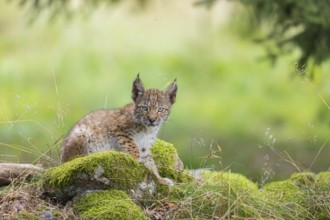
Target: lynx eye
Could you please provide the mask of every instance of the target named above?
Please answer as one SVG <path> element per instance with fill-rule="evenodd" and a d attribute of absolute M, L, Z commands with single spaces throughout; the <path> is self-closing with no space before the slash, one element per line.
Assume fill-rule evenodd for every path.
<path fill-rule="evenodd" d="M 158 112 L 165 112 L 167 109 L 160 107 L 158 108 Z"/>
<path fill-rule="evenodd" d="M 149 109 L 147 106 L 140 106 L 140 109 L 147 112 Z"/>

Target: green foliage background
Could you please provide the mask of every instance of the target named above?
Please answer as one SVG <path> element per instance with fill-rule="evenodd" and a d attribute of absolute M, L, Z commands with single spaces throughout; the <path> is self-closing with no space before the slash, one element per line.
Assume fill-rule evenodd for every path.
<path fill-rule="evenodd" d="M 20 8 L 14 3 L 0 3 L 0 161 L 58 163 L 59 147 L 63 136 L 77 120 L 89 112 L 101 108 L 116 108 L 130 102 L 131 84 L 138 72 L 147 87 L 165 88 L 174 78 L 178 79 L 179 88 L 177 102 L 173 109 L 171 117 L 160 133 L 160 137 L 175 145 L 186 166 L 194 168 L 208 166 L 241 173 L 262 181 L 275 175 L 279 178 L 299 169 L 318 171 L 329 169 L 329 108 L 327 104 L 330 97 L 329 82 L 327 75 L 330 65 L 326 62 L 314 69 L 316 78 L 311 82 L 306 78 L 298 76 L 296 63 L 301 53 L 298 49 L 287 55 L 281 55 L 275 65 L 262 57 L 267 54 L 264 45 L 252 41 L 254 37 L 263 36 L 271 27 L 250 30 L 246 17 L 251 16 L 240 4 L 221 2 L 208 9 L 177 1 L 164 2 L 158 1 L 149 4 L 144 8 L 126 3 L 109 7 L 101 6 L 90 12 L 78 13 L 68 20 L 64 15 L 51 20 L 51 13 L 46 10 L 30 23 L 31 13 L 26 7 Z"/>
<path fill-rule="evenodd" d="M 284 53 L 290 53 L 294 48 L 298 48 L 300 52 L 299 58 L 297 60 L 300 74 L 313 77 L 314 73 L 312 70 L 313 66 L 329 60 L 330 34 L 330 18 L 328 15 L 330 8 L 330 4 L 329 0 L 314 1 L 306 0 L 301 0 L 297 1 L 293 0 L 271 1 L 256 0 L 239 0 L 240 3 L 245 6 L 246 10 L 250 11 L 250 16 L 246 18 L 250 21 L 251 27 L 268 26 L 267 30 L 267 34 L 258 40 L 265 43 L 268 53 L 268 58 L 275 61 L 280 56 Z M 199 0 L 196 4 L 211 7 L 222 0 Z M 304 70 L 308 64 L 310 68 L 308 73 Z M 272 46 L 266 45 L 272 41 Z"/>

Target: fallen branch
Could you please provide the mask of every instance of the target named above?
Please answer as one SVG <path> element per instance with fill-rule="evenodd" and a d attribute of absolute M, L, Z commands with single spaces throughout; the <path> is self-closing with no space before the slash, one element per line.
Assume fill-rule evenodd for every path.
<path fill-rule="evenodd" d="M 38 173 L 40 173 L 44 171 L 44 169 L 38 166 L 37 166 L 30 164 L 26 164 L 8 163 L 0 163 L 0 186 L 3 186 L 8 185 L 14 180 L 18 178 L 25 178 L 33 176 Z"/>

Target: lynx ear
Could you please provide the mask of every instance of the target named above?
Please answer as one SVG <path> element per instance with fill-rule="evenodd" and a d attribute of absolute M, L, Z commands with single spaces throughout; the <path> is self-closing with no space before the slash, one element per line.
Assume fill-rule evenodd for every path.
<path fill-rule="evenodd" d="M 164 91 L 165 93 L 168 97 L 172 105 L 173 103 L 174 105 L 174 103 L 176 100 L 176 96 L 178 88 L 177 86 L 176 79 L 175 79 L 169 87 Z"/>
<path fill-rule="evenodd" d="M 136 101 L 138 97 L 142 96 L 144 94 L 144 90 L 145 90 L 142 82 L 139 77 L 139 73 L 136 78 L 133 82 L 132 91 L 132 98 L 134 102 Z"/>

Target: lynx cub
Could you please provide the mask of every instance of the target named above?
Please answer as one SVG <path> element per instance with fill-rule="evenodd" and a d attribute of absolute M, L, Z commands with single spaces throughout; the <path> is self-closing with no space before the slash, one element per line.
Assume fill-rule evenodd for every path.
<path fill-rule="evenodd" d="M 89 114 L 83 118 L 73 127 L 64 140 L 62 147 L 61 158 L 63 163 L 80 155 L 109 150 L 117 150 L 126 152 L 130 154 L 154 173 L 160 183 L 166 185 L 174 185 L 170 179 L 161 177 L 156 166 L 151 154 L 150 149 L 156 139 L 157 134 L 161 126 L 166 120 L 170 113 L 171 107 L 174 103 L 176 99 L 177 87 L 176 80 L 166 89 L 163 91 L 156 89 L 145 89 L 138 75 L 133 83 L 132 92 L 132 98 L 134 102 L 118 109 L 104 110 L 99 110 Z"/>

